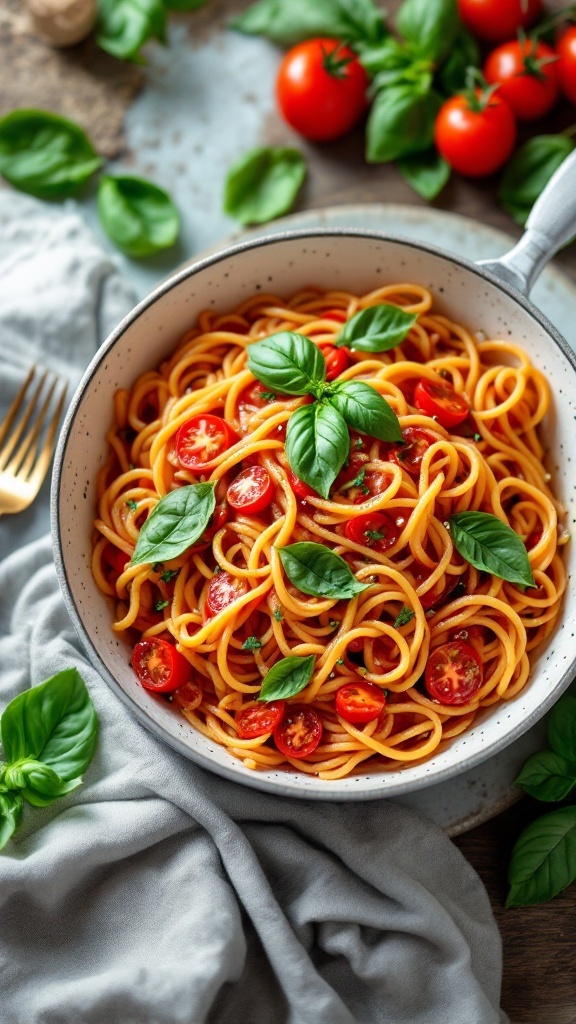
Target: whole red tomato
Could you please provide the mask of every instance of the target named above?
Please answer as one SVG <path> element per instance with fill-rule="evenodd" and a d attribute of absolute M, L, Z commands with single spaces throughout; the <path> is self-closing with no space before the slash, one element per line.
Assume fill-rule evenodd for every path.
<path fill-rule="evenodd" d="M 458 8 L 460 16 L 466 27 L 476 36 L 490 42 L 500 42 L 515 36 L 519 28 L 527 28 L 535 22 L 542 10 L 542 0 L 458 0 Z"/>
<path fill-rule="evenodd" d="M 367 75 L 353 51 L 336 40 L 328 38 L 317 38 L 301 43 L 288 52 L 281 63 L 276 82 L 276 93 L 278 105 L 284 118 L 293 129 L 306 138 L 315 141 L 328 141 L 340 137 L 352 128 L 365 111 L 367 103 L 365 94 L 368 83 Z"/>
<path fill-rule="evenodd" d="M 516 124 L 510 107 L 496 95 L 487 96 L 479 89 L 472 94 L 453 96 L 443 104 L 436 118 L 434 136 L 436 148 L 453 169 L 465 176 L 478 177 L 491 174 L 504 164 L 512 152 L 516 139 Z"/>
<path fill-rule="evenodd" d="M 559 38 L 556 49 L 559 56 L 557 67 L 561 88 L 564 93 L 571 103 L 576 104 L 576 24 L 566 30 Z"/>
<path fill-rule="evenodd" d="M 507 102 L 518 120 L 531 121 L 540 118 L 550 111 L 558 100 L 560 89 L 559 83 L 558 58 L 554 50 L 546 44 L 529 39 L 511 41 L 496 48 L 487 58 L 484 69 L 484 76 L 489 84 L 498 84 L 498 95 Z"/>

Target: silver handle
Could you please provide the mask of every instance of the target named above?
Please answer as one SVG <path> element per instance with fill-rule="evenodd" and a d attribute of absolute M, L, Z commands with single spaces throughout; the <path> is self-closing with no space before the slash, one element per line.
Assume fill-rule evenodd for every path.
<path fill-rule="evenodd" d="M 534 282 L 541 271 L 558 250 L 576 235 L 576 150 L 561 165 L 552 177 L 535 203 L 527 221 L 525 232 L 516 245 L 499 259 L 478 261 L 478 265 L 487 269 L 507 283 L 512 285 L 525 295 L 529 293 Z"/>

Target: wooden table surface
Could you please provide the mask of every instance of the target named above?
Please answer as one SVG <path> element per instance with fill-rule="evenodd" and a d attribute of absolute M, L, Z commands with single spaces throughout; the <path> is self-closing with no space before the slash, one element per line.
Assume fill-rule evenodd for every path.
<path fill-rule="evenodd" d="M 504 967 L 502 1003 L 513 1024 L 576 1024 L 576 981 L 574 936 L 576 929 L 576 885 L 550 903 L 527 909 L 505 910 L 506 878 L 511 849 L 522 828 L 543 810 L 542 806 L 526 798 L 504 813 L 454 841 L 478 872 L 487 888 L 503 939 Z M 122 151 L 122 115 L 132 96 L 143 84 L 142 71 L 111 59 L 87 43 L 65 54 L 53 55 L 21 30 L 20 2 L 7 0 L 0 16 L 0 112 L 23 105 L 47 106 L 80 120 L 90 128 L 100 151 L 111 155 Z M 424 205 L 391 165 L 368 166 L 363 158 L 363 131 L 359 129 L 342 141 L 317 148 L 297 141 L 308 157 L 309 176 L 298 206 L 302 209 L 359 202 L 379 202 Z M 477 184 L 455 177 L 435 203 L 436 208 L 457 212 L 518 236 L 521 232 L 496 202 L 497 179 L 491 177 Z M 294 144 L 294 137 L 275 115 L 268 118 L 262 130 L 262 144 Z M 576 121 L 574 111 L 564 107 L 537 128 L 539 133 L 553 131 Z M 246 6 L 247 0 L 214 0 L 214 17 L 223 23 L 231 10 Z M 557 262 L 576 281 L 576 244 L 561 254 Z M 398 5 L 397 0 L 385 4 L 392 13 Z M 441 1021 L 437 1024 L 469 1024 L 465 1021 Z"/>

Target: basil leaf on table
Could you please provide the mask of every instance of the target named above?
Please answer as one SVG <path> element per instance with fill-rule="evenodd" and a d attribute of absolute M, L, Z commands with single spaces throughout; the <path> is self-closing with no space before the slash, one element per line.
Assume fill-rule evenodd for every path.
<path fill-rule="evenodd" d="M 64 198 L 73 194 L 98 170 L 102 162 L 84 131 L 73 122 L 48 111 L 32 109 L 22 109 L 14 111 L 0 119 L 0 174 L 16 188 L 41 198 Z"/>
<path fill-rule="evenodd" d="M 576 763 L 572 762 L 552 751 L 542 751 L 531 756 L 524 765 L 514 782 L 530 795 L 539 800 L 552 802 L 564 799 L 576 785 Z"/>
<path fill-rule="evenodd" d="M 479 570 L 488 572 L 504 580 L 524 586 L 534 587 L 535 583 L 524 543 L 510 526 L 491 514 L 475 511 L 454 514 L 449 520 L 451 536 L 458 552 L 472 565 Z"/>
<path fill-rule="evenodd" d="M 293 332 L 282 332 L 248 345 L 247 367 L 261 383 L 275 391 L 297 396 L 307 395 L 316 385 L 324 382 L 326 371 L 324 358 L 318 347 L 306 336 Z"/>
<path fill-rule="evenodd" d="M 417 314 L 407 313 L 399 307 L 388 303 L 383 303 L 363 309 L 345 323 L 337 335 L 334 342 L 336 346 L 346 346 L 359 351 L 375 353 L 383 352 L 395 347 L 402 342 L 417 319 Z"/>
<path fill-rule="evenodd" d="M 4 792 L 0 791 L 0 849 L 1 851 L 17 829 L 22 812 L 23 804 L 23 799 L 20 793 L 12 792 Z"/>
<path fill-rule="evenodd" d="M 350 599 L 365 590 L 370 585 L 358 581 L 345 560 L 333 551 L 321 544 L 310 542 L 298 542 L 285 547 L 277 549 L 285 572 L 292 583 L 305 594 L 323 598 Z"/>
<path fill-rule="evenodd" d="M 302 406 L 293 413 L 288 422 L 285 450 L 291 469 L 295 474 L 327 500 L 331 486 L 347 458 L 350 445 L 349 433 L 345 421 L 338 411 L 329 404 L 322 402 L 314 402 L 314 404 Z"/>
<path fill-rule="evenodd" d="M 287 698 L 301 692 L 309 682 L 314 672 L 314 655 L 305 657 L 289 656 L 279 661 L 271 668 L 265 677 L 257 700 L 268 701 Z"/>
<path fill-rule="evenodd" d="M 162 0 L 99 0 L 98 13 L 98 20 L 96 28 L 96 42 L 104 50 L 113 56 L 139 63 L 143 62 L 140 52 L 141 46 L 152 38 L 164 43 L 166 39 L 166 11 Z"/>
<path fill-rule="evenodd" d="M 410 154 L 430 149 L 433 144 L 434 122 L 441 104 L 440 98 L 435 92 L 411 83 L 400 83 L 380 90 L 377 94 L 372 106 L 367 124 L 366 158 L 369 163 L 388 162 Z"/>
<path fill-rule="evenodd" d="M 576 697 L 567 693 L 554 706 L 551 712 L 548 723 L 548 740 L 553 751 L 576 764 Z"/>
<path fill-rule="evenodd" d="M 231 21 L 230 27 L 246 34 L 262 35 L 274 42 L 290 47 L 304 40 L 318 36 L 334 37 L 352 43 L 363 41 L 374 43 L 384 37 L 386 31 L 382 13 L 371 0 L 310 0 L 259 0 Z"/>
<path fill-rule="evenodd" d="M 576 804 L 554 811 L 539 818 L 533 822 L 523 831 L 513 849 L 508 878 L 510 888 L 505 907 L 527 906 L 551 899 L 576 879 Z"/>
<path fill-rule="evenodd" d="M 144 564 L 171 560 L 181 554 L 201 537 L 209 523 L 215 509 L 215 483 L 200 483 L 178 487 L 161 498 L 142 526 L 131 562 L 132 565 Z"/>
<path fill-rule="evenodd" d="M 303 184 L 307 173 L 305 159 L 296 149 L 284 147 L 255 148 L 242 155 L 231 167 L 226 178 L 224 198 L 224 211 L 244 225 L 264 223 L 290 211 Z"/>
<path fill-rule="evenodd" d="M 575 145 L 573 140 L 562 134 L 536 136 L 530 139 L 521 146 L 508 163 L 503 175 L 498 195 L 502 205 L 513 217 L 518 224 L 524 225 L 535 202 L 547 183 L 558 168 L 573 150 Z"/>
<path fill-rule="evenodd" d="M 45 763 L 33 759 L 22 762 L 18 762 L 14 765 L 9 765 L 6 770 L 5 779 L 6 785 L 13 790 L 20 790 L 23 797 L 33 806 L 42 807 L 49 805 L 59 798 L 79 787 L 82 783 L 82 777 L 77 777 L 67 780 L 62 779 L 60 775 Z"/>
<path fill-rule="evenodd" d="M 104 229 L 113 242 L 130 257 L 139 258 L 151 256 L 175 244 L 179 229 L 179 214 L 170 197 L 165 191 L 152 183 L 136 177 L 122 175 L 118 176 L 103 176 L 99 183 L 97 200 L 100 219 Z"/>
<path fill-rule="evenodd" d="M 464 27 L 460 27 L 449 54 L 440 69 L 438 78 L 440 89 L 449 96 L 466 88 L 466 68 L 471 67 L 480 67 L 481 61 L 480 49 L 474 37 Z"/>
<path fill-rule="evenodd" d="M 411 46 L 419 57 L 435 62 L 442 60 L 450 51 L 459 28 L 460 22 L 457 9 L 456 0 L 404 0 L 397 13 L 396 24 L 398 31 Z"/>
<path fill-rule="evenodd" d="M 414 154 L 400 158 L 395 164 L 404 178 L 417 194 L 429 202 L 435 199 L 445 186 L 450 178 L 451 170 L 450 166 L 439 153 L 436 149 L 430 149 L 427 153 Z"/>
<path fill-rule="evenodd" d="M 398 418 L 386 401 L 374 387 L 361 381 L 351 380 L 332 385 L 332 392 L 327 400 L 340 414 L 348 425 L 354 429 L 386 442 L 402 441 L 403 437 Z"/>

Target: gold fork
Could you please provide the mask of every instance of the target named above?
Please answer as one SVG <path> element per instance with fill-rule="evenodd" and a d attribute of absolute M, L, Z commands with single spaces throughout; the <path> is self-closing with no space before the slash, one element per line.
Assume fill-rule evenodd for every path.
<path fill-rule="evenodd" d="M 28 507 L 36 497 L 49 468 L 55 445 L 56 434 L 67 391 L 67 384 L 45 371 L 37 378 L 38 368 L 33 366 L 0 427 L 0 514 L 18 512 Z M 26 402 L 26 397 L 34 381 L 35 386 Z"/>

